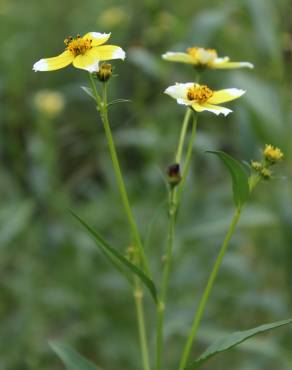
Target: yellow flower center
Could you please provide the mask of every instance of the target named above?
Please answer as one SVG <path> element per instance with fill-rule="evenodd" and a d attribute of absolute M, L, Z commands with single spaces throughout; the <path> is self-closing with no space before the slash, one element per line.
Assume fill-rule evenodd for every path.
<path fill-rule="evenodd" d="M 195 64 L 202 65 L 202 66 L 207 65 L 211 63 L 218 57 L 217 53 L 215 49 L 207 49 L 196 47 L 191 47 L 187 49 L 187 53 L 193 58 Z"/>
<path fill-rule="evenodd" d="M 79 55 L 83 55 L 89 50 L 92 48 L 92 39 L 85 39 L 83 38 L 79 35 L 78 34 L 76 38 L 74 38 L 71 36 L 67 37 L 64 41 L 65 45 L 66 45 L 66 49 L 70 51 L 75 57 Z"/>
<path fill-rule="evenodd" d="M 195 85 L 195 83 L 192 87 L 188 88 L 187 93 L 187 99 L 191 101 L 195 101 L 199 103 L 200 104 L 202 104 L 208 101 L 209 98 L 213 95 L 213 91 L 205 85 Z"/>

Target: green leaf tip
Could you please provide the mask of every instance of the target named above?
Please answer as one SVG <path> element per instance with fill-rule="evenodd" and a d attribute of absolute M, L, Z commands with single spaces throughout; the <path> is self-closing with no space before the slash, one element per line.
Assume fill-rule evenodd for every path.
<path fill-rule="evenodd" d="M 292 323 L 292 319 L 284 320 L 268 324 L 266 324 L 244 331 L 235 332 L 223 338 L 216 341 L 212 344 L 205 350 L 201 356 L 192 363 L 186 367 L 186 370 L 194 370 L 198 369 L 201 365 L 211 358 L 219 353 L 226 351 L 254 336 L 258 334 L 263 333 L 276 328 L 287 325 Z"/>
<path fill-rule="evenodd" d="M 209 153 L 217 155 L 223 162 L 228 169 L 232 179 L 233 197 L 234 202 L 236 207 L 241 208 L 245 204 L 248 199 L 249 195 L 249 183 L 248 181 L 249 177 L 242 163 L 238 161 L 234 158 L 228 154 L 222 151 L 206 151 Z"/>
<path fill-rule="evenodd" d="M 105 256 L 117 267 L 117 262 L 123 267 L 129 271 L 137 275 L 141 281 L 148 289 L 156 304 L 158 302 L 157 295 L 157 291 L 154 282 L 138 267 L 130 261 L 114 248 L 109 245 L 103 238 L 99 233 L 94 230 L 83 220 L 76 214 L 70 209 L 70 212 L 83 226 L 93 238 L 95 240 L 96 244 L 100 249 Z M 122 270 L 119 268 L 120 272 Z"/>
<path fill-rule="evenodd" d="M 71 347 L 62 342 L 56 341 L 50 341 L 49 344 L 50 346 L 53 350 L 63 362 L 67 370 L 101 370 L 101 369 L 95 366 L 96 365 L 81 355 Z"/>

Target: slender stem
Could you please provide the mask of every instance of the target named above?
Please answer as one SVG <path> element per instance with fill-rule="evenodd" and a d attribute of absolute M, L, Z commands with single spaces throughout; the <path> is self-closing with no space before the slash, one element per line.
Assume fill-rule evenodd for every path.
<path fill-rule="evenodd" d="M 203 314 L 205 310 L 206 304 L 210 294 L 216 278 L 224 256 L 225 254 L 231 238 L 235 230 L 237 224 L 240 217 L 241 212 L 241 208 L 237 208 L 235 212 L 230 225 L 227 233 L 216 260 L 214 266 L 208 279 L 206 287 L 204 291 L 194 318 L 190 333 L 185 346 L 179 366 L 179 370 L 184 370 L 189 357 L 190 351 L 198 330 Z"/>
<path fill-rule="evenodd" d="M 138 322 L 138 327 L 140 344 L 142 356 L 143 368 L 145 370 L 150 370 L 149 357 L 149 353 L 147 341 L 147 337 L 145 327 L 144 312 L 143 301 L 142 303 L 143 297 L 143 293 L 142 291 L 140 282 L 136 276 L 134 279 L 134 297 L 135 301 L 136 311 Z"/>
<path fill-rule="evenodd" d="M 162 366 L 163 340 L 164 314 L 165 308 L 165 304 L 167 293 L 169 277 L 171 266 L 172 253 L 173 247 L 175 227 L 176 211 L 176 206 L 173 202 L 174 198 L 175 188 L 172 188 L 170 192 L 169 199 L 169 218 L 167 238 L 167 246 L 165 258 L 164 262 L 164 266 L 162 279 L 161 290 L 159 301 L 157 307 L 157 315 L 156 338 L 156 370 L 161 370 Z"/>
<path fill-rule="evenodd" d="M 140 259 L 143 266 L 146 272 L 149 276 L 151 275 L 147 260 L 144 251 L 137 226 L 135 221 L 129 201 L 120 166 L 114 142 L 112 135 L 108 117 L 107 100 L 106 83 L 103 83 L 103 96 L 102 101 L 96 89 L 96 87 L 93 79 L 90 73 L 90 79 L 91 83 L 98 107 L 100 111 L 103 124 L 108 143 L 109 148 L 115 173 L 117 182 L 121 197 L 131 230 L 135 245 L 139 253 Z"/>
<path fill-rule="evenodd" d="M 169 199 L 169 218 L 167 238 L 167 246 L 163 271 L 160 298 L 157 307 L 156 345 L 156 370 L 161 370 L 162 366 L 163 340 L 164 317 L 168 286 L 171 267 L 175 229 L 176 219 L 179 202 L 178 194 L 181 184 L 178 187 L 170 188 Z M 193 111 L 188 107 L 183 122 L 179 142 L 175 158 L 177 163 L 181 162 L 182 152 L 189 121 Z M 197 116 L 196 116 L 192 127 L 192 131 L 187 151 L 182 180 L 184 182 L 189 169 L 193 145 L 195 137 L 197 122 Z"/>
<path fill-rule="evenodd" d="M 181 161 L 182 154 L 185 138 L 187 131 L 188 126 L 192 112 L 192 109 L 188 107 L 186 110 L 182 126 L 180 134 L 179 142 L 175 158 L 175 162 L 178 163 L 182 162 Z"/>
<path fill-rule="evenodd" d="M 126 189 L 120 167 L 111 131 L 108 117 L 107 106 L 107 102 L 106 83 L 103 84 L 103 99 L 101 99 L 96 88 L 96 86 L 91 74 L 89 74 L 89 78 L 96 101 L 98 111 L 100 112 L 101 117 L 105 131 L 112 160 L 118 186 L 124 207 L 128 220 L 131 229 L 132 235 L 139 258 L 138 263 L 141 262 L 146 272 L 150 277 L 150 271 L 147 260 L 145 256 L 139 233 L 130 205 Z M 134 280 L 134 294 L 136 311 L 138 323 L 139 338 L 142 356 L 143 368 L 145 370 L 150 370 L 148 345 L 147 344 L 147 339 L 144 316 L 144 310 L 142 301 L 143 297 L 143 291 L 139 280 L 135 275 Z"/>
<path fill-rule="evenodd" d="M 194 113 L 194 117 L 192 126 L 192 130 L 187 149 L 187 151 L 184 166 L 182 175 L 182 179 L 180 183 L 176 193 L 175 192 L 174 202 L 178 204 L 179 204 L 182 192 L 188 175 L 191 162 L 192 154 L 193 150 L 194 142 L 196 138 L 196 131 L 197 127 L 198 115 L 197 113 Z"/>

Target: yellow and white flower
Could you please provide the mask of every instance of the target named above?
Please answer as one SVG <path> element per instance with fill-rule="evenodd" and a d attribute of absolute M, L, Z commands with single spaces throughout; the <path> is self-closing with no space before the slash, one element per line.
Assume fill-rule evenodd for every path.
<path fill-rule="evenodd" d="M 178 104 L 190 106 L 197 112 L 208 111 L 216 114 L 217 116 L 221 113 L 226 116 L 232 111 L 225 107 L 219 106 L 218 104 L 227 102 L 238 98 L 243 95 L 246 91 L 240 89 L 232 88 L 215 91 L 211 90 L 207 85 L 201 85 L 191 82 L 187 83 L 178 83 L 169 87 L 165 91 L 165 93 L 176 99 Z"/>
<path fill-rule="evenodd" d="M 51 71 L 60 69 L 65 67 L 72 63 L 74 67 L 92 72 L 98 71 L 99 67 L 99 62 L 114 59 L 125 59 L 125 53 L 123 49 L 118 46 L 112 45 L 102 45 L 110 38 L 110 34 L 94 32 L 90 32 L 82 37 L 79 35 L 75 38 L 70 36 L 64 40 L 66 47 L 65 51 L 56 57 L 41 59 L 33 65 L 33 71 Z"/>
<path fill-rule="evenodd" d="M 190 47 L 184 52 L 168 52 L 162 55 L 162 58 L 168 61 L 185 63 L 187 64 L 191 64 L 197 67 L 203 68 L 218 69 L 232 69 L 245 67 L 250 68 L 254 68 L 253 64 L 246 62 L 231 62 L 229 57 L 223 57 L 219 58 L 216 50 L 212 49 L 207 49 L 199 47 Z"/>

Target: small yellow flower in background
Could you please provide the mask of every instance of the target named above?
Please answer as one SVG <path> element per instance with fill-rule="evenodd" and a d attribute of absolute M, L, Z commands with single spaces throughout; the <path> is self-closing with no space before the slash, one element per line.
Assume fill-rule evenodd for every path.
<path fill-rule="evenodd" d="M 282 160 L 284 156 L 283 152 L 280 149 L 269 144 L 266 144 L 264 151 L 264 156 L 266 160 L 272 164 L 273 164 Z"/>
<path fill-rule="evenodd" d="M 168 52 L 162 55 L 162 58 L 168 61 L 185 63 L 187 64 L 191 64 L 197 67 L 203 68 L 218 69 L 230 69 L 246 67 L 249 68 L 254 68 L 253 64 L 246 62 L 231 62 L 229 57 L 223 57 L 219 58 L 216 50 L 212 49 L 207 49 L 199 47 L 190 47 L 184 52 Z"/>
<path fill-rule="evenodd" d="M 186 105 L 191 106 L 194 110 L 198 112 L 207 111 L 214 113 L 218 115 L 221 113 L 225 115 L 225 116 L 231 112 L 233 112 L 229 109 L 218 105 L 218 104 L 234 100 L 242 96 L 245 92 L 244 90 L 232 88 L 215 91 L 211 90 L 208 86 L 204 85 L 200 85 L 195 83 L 190 82 L 188 83 L 178 83 L 175 85 L 168 87 L 165 91 L 165 93 L 176 99 L 178 104 Z"/>
<path fill-rule="evenodd" d="M 253 169 L 258 172 L 260 172 L 263 168 L 263 164 L 257 161 L 252 161 L 251 164 L 252 169 Z"/>
<path fill-rule="evenodd" d="M 35 63 L 33 67 L 33 71 L 51 71 L 60 69 L 65 67 L 72 63 L 74 67 L 92 72 L 98 71 L 99 67 L 99 62 L 114 59 L 125 59 L 125 53 L 123 49 L 118 46 L 112 45 L 102 45 L 110 38 L 110 34 L 94 32 L 90 32 L 82 37 L 79 35 L 75 38 L 69 37 L 64 40 L 67 49 L 62 53 L 55 57 L 42 59 Z"/>
<path fill-rule="evenodd" d="M 65 104 L 65 100 L 63 95 L 60 93 L 53 90 L 45 89 L 41 90 L 36 93 L 33 100 L 35 108 L 40 112 L 48 116 L 53 117 L 54 117 L 61 113 L 64 108 Z"/>

